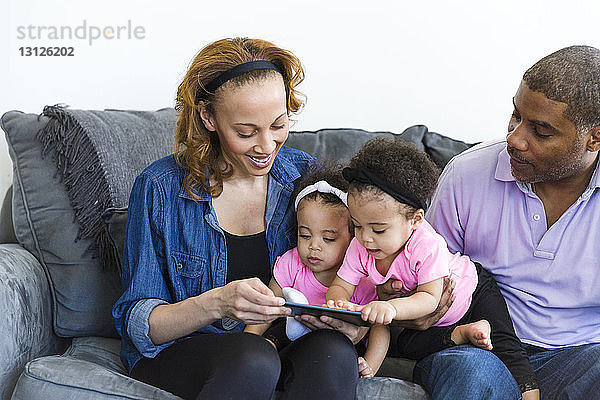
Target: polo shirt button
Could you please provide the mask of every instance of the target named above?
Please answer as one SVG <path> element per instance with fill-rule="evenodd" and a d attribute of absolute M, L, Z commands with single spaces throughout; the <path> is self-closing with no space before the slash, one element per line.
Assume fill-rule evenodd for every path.
<path fill-rule="evenodd" d="M 539 214 L 535 214 L 534 213 L 533 218 L 535 221 L 539 221 L 540 220 L 540 216 Z"/>

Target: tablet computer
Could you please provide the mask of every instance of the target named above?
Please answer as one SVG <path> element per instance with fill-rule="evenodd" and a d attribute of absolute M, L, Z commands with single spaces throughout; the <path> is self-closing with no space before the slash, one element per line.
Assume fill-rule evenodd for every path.
<path fill-rule="evenodd" d="M 322 315 L 337 319 L 360 326 L 371 326 L 367 321 L 363 321 L 361 317 L 361 313 L 357 311 L 350 311 L 346 310 L 313 305 L 290 302 L 285 302 L 284 307 L 288 307 L 292 309 L 291 316 L 301 315 L 305 314 L 314 316 L 318 318 Z"/>

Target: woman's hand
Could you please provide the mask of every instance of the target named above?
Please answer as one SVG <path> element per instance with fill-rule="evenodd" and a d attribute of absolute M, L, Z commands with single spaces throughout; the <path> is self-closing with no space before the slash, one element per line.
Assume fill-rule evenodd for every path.
<path fill-rule="evenodd" d="M 231 282 L 219 289 L 219 296 L 221 303 L 222 317 L 228 317 L 242 322 L 246 324 L 270 323 L 279 317 L 289 315 L 291 311 L 288 307 L 282 307 L 285 301 L 283 298 L 274 296 L 273 292 L 257 278 L 250 278 Z"/>
<path fill-rule="evenodd" d="M 336 330 L 344 334 L 351 340 L 353 344 L 357 343 L 365 336 L 368 331 L 369 327 L 362 327 L 333 318 L 325 316 L 318 318 L 305 314 L 300 316 L 296 316 L 295 318 L 309 328 L 313 330 L 320 329 L 331 329 Z"/>
<path fill-rule="evenodd" d="M 444 285 L 440 301 L 436 309 L 431 314 L 412 320 L 394 320 L 391 325 L 398 326 L 418 330 L 426 330 L 438 321 L 448 310 L 455 299 L 453 292 L 455 285 L 455 281 L 449 278 L 444 278 Z M 405 293 L 401 293 L 402 287 L 402 281 L 389 280 L 377 288 L 377 293 L 380 300 L 389 300 L 395 298 L 408 296 L 414 293 L 414 291 Z"/>

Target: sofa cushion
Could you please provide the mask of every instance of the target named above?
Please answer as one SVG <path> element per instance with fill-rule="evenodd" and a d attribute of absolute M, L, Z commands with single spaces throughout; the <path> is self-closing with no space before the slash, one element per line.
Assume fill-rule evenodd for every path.
<path fill-rule="evenodd" d="M 46 400 L 50 399 L 73 400 L 135 399 L 141 399 L 181 400 L 181 398 L 165 391 L 141 382 L 95 363 L 70 356 L 50 356 L 36 359 L 28 363 L 18 381 L 12 396 L 12 400 Z"/>
<path fill-rule="evenodd" d="M 18 378 L 27 362 L 33 358 L 48 354 L 55 354 L 64 350 L 67 340 L 55 337 L 52 332 L 51 297 L 45 272 L 33 255 L 18 244 L 0 244 L 0 313 L 1 317 L 0 332 L 0 399 L 8 399 Z"/>
<path fill-rule="evenodd" d="M 92 250 L 98 248 L 97 237 L 82 235 L 80 229 L 82 225 L 72 207 L 70 199 L 54 159 L 56 147 L 64 143 L 67 150 L 84 155 L 81 143 L 68 143 L 70 137 L 58 138 L 53 142 L 47 142 L 46 152 L 37 136 L 51 120 L 48 116 L 11 111 L 2 116 L 1 127 L 5 131 L 13 166 L 13 224 L 18 242 L 36 257 L 47 271 L 51 286 L 54 331 L 60 336 L 68 337 L 93 335 L 117 337 L 110 310 L 121 292 L 120 277 L 116 271 L 102 267 L 97 253 Z M 109 189 L 110 199 L 87 197 L 90 204 L 80 203 L 75 206 L 79 210 L 86 210 L 98 202 L 112 206 L 126 206 L 130 188 L 136 175 L 149 163 L 171 152 L 176 113 L 170 108 L 153 112 L 131 111 L 92 111 L 89 116 L 109 125 L 111 130 L 118 129 L 124 120 L 140 122 L 128 125 L 117 138 L 102 144 L 112 146 L 112 155 L 102 162 L 95 165 L 86 165 L 70 177 L 89 181 L 91 176 L 105 177 L 102 169 L 97 173 L 98 168 L 111 162 L 111 182 L 120 182 L 119 185 L 108 186 L 99 181 L 80 186 L 88 189 L 102 186 Z M 97 209 L 93 216 L 95 230 L 102 225 L 101 214 L 104 210 Z M 53 126 L 73 123 L 68 118 L 58 119 Z M 69 170 L 73 172 L 72 166 L 63 162 L 60 166 L 62 172 Z M 147 129 L 149 125 L 157 128 L 154 132 Z M 103 154 L 111 153 L 105 147 Z M 92 143 L 92 151 L 98 143 Z"/>

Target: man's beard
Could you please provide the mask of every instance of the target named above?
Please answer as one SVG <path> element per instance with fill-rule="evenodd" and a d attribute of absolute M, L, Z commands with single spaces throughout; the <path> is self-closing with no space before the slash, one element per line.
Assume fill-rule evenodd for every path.
<path fill-rule="evenodd" d="M 507 146 L 507 151 L 511 157 L 519 161 L 531 164 L 531 172 L 527 173 L 522 173 L 516 170 L 511 166 L 511 174 L 519 181 L 525 183 L 555 182 L 574 175 L 578 171 L 582 169 L 584 165 L 584 155 L 586 151 L 585 143 L 580 140 L 576 140 L 571 149 L 567 151 L 558 159 L 553 161 L 542 170 L 538 169 L 536 165 L 521 155 L 519 151 L 511 147 Z"/>

